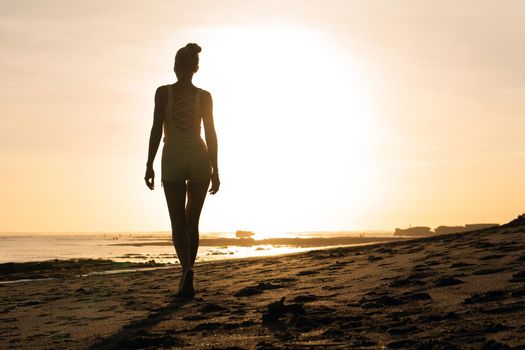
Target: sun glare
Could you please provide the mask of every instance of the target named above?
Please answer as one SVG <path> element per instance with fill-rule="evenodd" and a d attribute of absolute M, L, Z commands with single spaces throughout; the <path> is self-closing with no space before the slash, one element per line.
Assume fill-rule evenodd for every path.
<path fill-rule="evenodd" d="M 203 46 L 199 73 L 195 77 L 196 85 L 210 89 L 214 97 L 214 108 L 220 145 L 220 167 L 227 182 L 236 184 L 228 188 L 226 182 L 222 200 L 235 202 L 225 206 L 239 208 L 235 213 L 218 213 L 222 220 L 231 220 L 243 227 L 257 232 L 257 238 L 269 237 L 296 226 L 304 215 L 318 215 L 318 227 L 326 226 L 326 221 L 340 220 L 334 226 L 348 227 L 353 215 L 359 215 L 357 209 L 370 195 L 373 170 L 370 163 L 368 140 L 373 128 L 368 117 L 370 113 L 360 68 L 350 55 L 337 49 L 330 39 L 311 29 L 273 27 L 249 28 L 217 28 L 201 29 L 191 34 L 191 38 Z M 217 207 L 204 216 L 202 228 L 217 226 Z M 348 213 L 330 212 L 331 207 L 348 207 Z M 288 204 L 281 200 L 279 194 L 285 194 L 288 199 Z M 260 214 L 272 212 L 270 221 Z M 248 196 L 254 196 L 255 200 L 248 200 Z"/>

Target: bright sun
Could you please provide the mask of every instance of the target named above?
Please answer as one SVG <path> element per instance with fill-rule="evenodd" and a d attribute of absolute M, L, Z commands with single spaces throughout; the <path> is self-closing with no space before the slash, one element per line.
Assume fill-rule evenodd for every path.
<path fill-rule="evenodd" d="M 217 227 L 217 220 L 234 222 L 239 228 L 256 231 L 259 239 L 295 227 L 304 215 L 316 215 L 319 227 L 326 226 L 326 221 L 342 220 L 337 225 L 348 227 L 348 221 L 352 220 L 350 208 L 357 208 L 369 194 L 373 170 L 369 163 L 369 151 L 366 141 L 371 131 L 368 117 L 366 98 L 363 94 L 361 72 L 349 55 L 339 51 L 331 42 L 316 31 L 304 28 L 285 28 L 281 27 L 259 28 L 245 28 L 201 29 L 191 35 L 203 48 L 199 72 L 195 77 L 196 84 L 212 91 L 220 148 L 220 167 L 224 180 L 224 192 L 220 204 L 206 204 L 213 207 L 203 218 L 202 227 Z M 348 213 L 330 212 L 331 207 L 349 207 Z M 233 213 L 220 210 L 223 208 L 238 208 Z"/>

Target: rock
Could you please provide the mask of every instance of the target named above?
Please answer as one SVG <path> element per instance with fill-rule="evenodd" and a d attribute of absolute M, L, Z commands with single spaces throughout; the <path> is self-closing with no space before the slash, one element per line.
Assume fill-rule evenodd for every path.
<path fill-rule="evenodd" d="M 302 304 L 293 304 L 285 305 L 284 303 L 285 297 L 281 297 L 280 301 L 272 303 L 267 306 L 269 312 L 263 314 L 262 318 L 263 322 L 273 322 L 278 320 L 282 316 L 286 314 L 292 314 L 293 316 L 297 316 L 305 314 L 305 310 Z"/>

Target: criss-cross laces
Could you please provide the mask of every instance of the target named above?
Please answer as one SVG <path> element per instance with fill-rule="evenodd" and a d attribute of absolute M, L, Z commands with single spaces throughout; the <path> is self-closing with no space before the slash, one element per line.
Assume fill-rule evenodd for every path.
<path fill-rule="evenodd" d="M 193 123 L 195 103 L 195 93 L 190 97 L 186 97 L 173 91 L 173 101 L 172 114 L 171 118 L 173 121 L 176 128 L 181 131 L 189 131 L 193 129 Z"/>

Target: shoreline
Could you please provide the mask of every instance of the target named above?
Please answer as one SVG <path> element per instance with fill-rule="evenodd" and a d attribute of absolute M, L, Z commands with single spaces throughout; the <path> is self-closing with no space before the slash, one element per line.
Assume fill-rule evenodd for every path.
<path fill-rule="evenodd" d="M 82 259 L 104 259 L 119 262 L 149 262 L 153 260 L 158 263 L 178 263 L 177 255 L 173 246 L 171 239 L 140 240 L 130 239 L 109 240 L 95 239 L 87 239 L 75 237 L 56 237 L 52 239 L 35 236 L 23 238 L 0 238 L 0 264 L 7 263 L 23 263 L 40 261 Z M 246 239 L 219 239 L 215 240 L 201 239 L 197 257 L 197 261 L 212 260 L 234 257 L 261 256 L 308 250 L 312 248 L 380 242 L 390 238 L 375 237 L 363 239 L 356 238 L 312 239 L 294 239 L 290 241 L 279 239 L 268 241 L 262 241 Z"/>
<path fill-rule="evenodd" d="M 271 238 L 263 239 L 241 238 L 201 238 L 199 241 L 199 246 L 214 247 L 228 246 L 229 247 L 245 247 L 269 245 L 276 246 L 305 247 L 316 247 L 360 244 L 373 243 L 380 243 L 405 240 L 416 238 L 414 237 L 406 237 L 402 236 L 392 237 L 336 237 L 330 238 L 326 237 L 304 238 Z M 131 242 L 121 243 L 115 243 L 109 244 L 115 246 L 132 246 L 136 247 L 149 246 L 172 246 L 171 238 L 166 240 L 160 240 L 152 242 L 145 242 L 135 243 Z"/>
<path fill-rule="evenodd" d="M 198 263 L 195 269 L 196 298 L 187 302 L 174 297 L 181 271 L 166 269 L 42 281 L 28 288 L 25 283 L 0 285 L 0 347 L 93 349 L 190 347 L 195 349 L 226 348 L 248 349 L 363 348 L 421 349 L 468 348 L 505 349 L 525 346 L 525 225 L 503 226 L 495 229 L 358 246 L 316 250 L 278 256 L 223 260 Z"/>
<path fill-rule="evenodd" d="M 101 258 L 97 259 L 85 258 L 79 259 L 58 259 L 37 261 L 0 263 L 0 284 L 7 284 L 40 281 L 55 279 L 76 277 L 77 278 L 88 277 L 92 275 L 104 275 L 176 268 L 180 266 L 178 262 L 172 263 L 117 261 Z M 379 244 L 381 242 L 373 242 L 369 243 L 364 243 L 347 245 L 327 246 L 311 246 L 307 251 L 291 252 L 282 253 L 278 252 L 274 254 L 261 256 L 239 257 L 230 257 L 226 255 L 222 258 L 215 260 L 196 261 L 196 266 L 200 266 L 208 263 L 235 260 L 241 259 L 245 261 L 298 254 L 302 254 L 306 252 L 318 250 L 326 250 L 342 248 L 359 247 L 367 245 Z M 9 273 L 6 271 L 10 266 L 26 271 Z M 46 277 L 36 277 L 38 273 L 43 273 Z M 14 274 L 17 279 L 7 279 Z M 23 269 L 32 266 L 38 267 L 34 269 Z M 41 265 L 40 270 L 37 265 Z"/>

